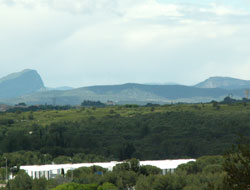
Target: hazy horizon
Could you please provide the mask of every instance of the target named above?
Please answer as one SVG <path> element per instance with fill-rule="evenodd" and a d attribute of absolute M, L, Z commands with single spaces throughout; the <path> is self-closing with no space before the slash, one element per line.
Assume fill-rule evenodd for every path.
<path fill-rule="evenodd" d="M 206 80 L 213 77 L 219 77 L 232 78 L 241 80 L 245 80 L 245 79 L 230 77 L 232 76 L 211 76 L 201 81 L 196 82 L 198 83 L 188 85 L 186 84 L 177 83 L 173 81 L 171 82 L 154 82 L 142 83 L 138 83 L 136 84 L 153 85 L 178 85 L 193 86 L 197 85 L 197 84 Z M 112 85 L 119 85 L 131 83 L 137 83 L 135 82 L 125 82 L 123 83 L 117 83 L 97 84 L 76 86 L 69 86 L 65 85 L 57 86 L 49 86 L 45 83 L 44 82 L 45 87 L 52 88 L 64 88 L 62 87 L 78 88 L 92 86 Z M 3 76 L 0 76 L 0 80 L 1 79 L 10 75 L 13 74 L 22 72 L 26 70 L 33 70 L 38 72 L 38 73 L 41 77 L 44 83 L 43 77 L 40 75 L 39 71 L 38 71 L 34 69 L 30 69 L 28 68 L 21 71 L 10 73 L 7 74 Z M 67 81 L 67 79 L 64 80 Z"/>
<path fill-rule="evenodd" d="M 250 80 L 248 73 L 250 69 L 250 45 L 249 41 L 250 25 L 250 2 L 245 0 L 230 1 L 221 1 L 217 0 L 197 2 L 193 0 L 140 0 L 136 1 L 126 0 L 121 1 L 115 0 L 59 0 L 0 0 L 0 37 L 1 41 L 0 48 L 1 53 L 0 60 L 1 65 L 0 78 L 14 72 L 18 72 L 27 68 L 37 70 L 44 81 L 45 85 L 50 87 L 67 86 L 78 87 L 94 85 L 130 83 L 176 83 L 186 85 L 193 85 L 213 76 L 224 76 Z"/>

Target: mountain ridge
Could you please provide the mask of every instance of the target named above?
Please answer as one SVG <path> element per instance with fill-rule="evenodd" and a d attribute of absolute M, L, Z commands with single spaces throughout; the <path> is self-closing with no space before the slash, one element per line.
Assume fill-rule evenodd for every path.
<path fill-rule="evenodd" d="M 12 98 L 17 97 L 35 92 L 42 88 L 44 88 L 44 84 L 41 77 L 36 70 L 27 69 L 23 70 L 23 71 L 10 74 L 0 79 L 0 98 Z"/>
<path fill-rule="evenodd" d="M 38 92 L 28 95 L 23 96 L 17 99 L 13 99 L 10 101 L 16 104 L 20 102 L 25 102 L 29 104 L 42 104 L 71 105 L 79 105 L 84 100 L 91 100 L 95 101 L 99 100 L 103 102 L 110 100 L 118 104 L 129 104 L 133 103 L 138 104 L 154 103 L 165 104 L 173 102 L 184 102 L 188 103 L 207 102 L 214 100 L 220 101 L 224 99 L 229 94 L 234 94 L 234 98 L 242 98 L 244 95 L 244 91 L 240 90 L 212 89 L 206 89 L 186 86 L 176 85 L 177 86 L 169 85 L 164 86 L 160 85 L 157 86 L 153 85 L 149 85 L 135 84 L 127 83 L 129 84 L 117 85 L 96 86 L 77 88 L 77 89 L 62 91 L 52 91 Z"/>
<path fill-rule="evenodd" d="M 233 94 L 235 98 L 240 98 L 244 97 L 244 90 L 250 81 L 241 80 L 228 77 L 211 77 L 200 83 L 193 86 L 189 86 L 174 84 L 165 85 L 161 84 L 147 84 L 129 83 L 113 85 L 98 85 L 76 88 L 65 87 L 61 88 L 52 88 L 45 87 L 41 77 L 36 70 L 25 69 L 21 72 L 8 75 L 0 80 L 0 97 L 0 101 L 9 104 L 16 104 L 20 102 L 24 102 L 28 104 L 54 104 L 63 105 L 67 104 L 72 105 L 79 105 L 84 100 L 99 100 L 104 102 L 111 100 L 119 104 L 132 103 L 144 104 L 149 102 L 161 104 L 175 102 L 185 102 L 189 103 L 200 102 L 208 102 L 214 100 L 220 101 L 226 96 Z M 8 83 L 7 87 L 11 87 L 12 93 L 11 95 L 6 94 L 3 97 L 3 92 L 6 91 L 6 83 Z M 3 88 L 3 84 L 5 84 L 5 88 Z M 23 88 L 27 88 L 24 92 Z"/>
<path fill-rule="evenodd" d="M 244 80 L 231 77 L 223 77 L 218 76 L 214 77 L 211 77 L 195 85 L 195 87 L 202 88 L 214 88 L 231 89 L 249 88 L 250 88 L 250 80 Z"/>

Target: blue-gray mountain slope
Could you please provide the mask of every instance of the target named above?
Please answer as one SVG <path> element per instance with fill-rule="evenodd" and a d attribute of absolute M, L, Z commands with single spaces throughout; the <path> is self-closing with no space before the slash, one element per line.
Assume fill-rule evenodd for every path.
<path fill-rule="evenodd" d="M 91 100 L 95 101 L 99 100 L 105 102 L 111 100 L 119 104 L 129 104 L 133 103 L 140 104 L 145 104 L 149 102 L 162 104 L 166 103 L 177 102 L 208 102 L 214 100 L 222 100 L 229 94 L 233 94 L 234 97 L 241 98 L 244 96 L 244 90 L 230 90 L 215 88 L 211 89 L 207 89 L 187 86 L 177 85 L 153 85 L 133 84 L 129 83 L 129 84 L 116 85 L 94 86 L 80 88 L 71 90 L 61 91 L 47 91 L 39 92 L 24 96 L 20 98 L 16 98 L 9 101 L 9 103 L 13 103 L 24 102 L 30 104 L 53 104 L 53 100 L 58 105 L 78 105 L 84 100 Z"/>
<path fill-rule="evenodd" d="M 100 95 L 103 94 L 118 94 L 123 91 L 130 89 L 132 90 L 135 89 L 146 92 L 154 94 L 161 97 L 174 100 L 177 99 L 187 98 L 202 97 L 207 97 L 216 98 L 220 96 L 222 96 L 228 93 L 228 91 L 223 89 L 204 89 L 200 88 L 181 85 L 148 85 L 132 83 L 126 83 L 128 84 L 118 85 L 108 85 L 98 86 L 84 87 L 87 89 Z"/>
<path fill-rule="evenodd" d="M 195 87 L 202 88 L 214 88 L 231 89 L 237 89 L 250 88 L 250 81 L 248 80 L 244 80 L 228 77 L 210 77 L 204 81 L 195 85 Z"/>
<path fill-rule="evenodd" d="M 43 81 L 37 72 L 33 70 L 24 70 L 23 72 L 12 74 L 0 79 L 0 103 L 16 104 L 20 102 L 24 102 L 28 104 L 37 104 L 78 105 L 84 100 L 91 100 L 95 101 L 99 100 L 103 102 L 110 100 L 120 104 L 131 103 L 144 104 L 149 102 L 154 103 L 161 103 L 161 104 L 173 102 L 208 102 L 214 100 L 223 100 L 226 96 L 233 94 L 234 98 L 240 98 L 244 97 L 244 88 L 248 86 L 248 81 L 244 81 L 236 79 L 219 77 L 213 77 L 195 86 L 173 85 L 151 85 L 131 83 L 116 85 L 109 85 L 93 86 L 64 90 L 55 90 L 44 87 Z"/>
<path fill-rule="evenodd" d="M 33 93 L 44 87 L 44 85 L 42 80 L 40 76 L 37 72 L 38 71 L 26 69 L 21 72 L 14 73 L 0 79 L 0 98 L 2 99 L 19 97 L 28 94 Z"/>

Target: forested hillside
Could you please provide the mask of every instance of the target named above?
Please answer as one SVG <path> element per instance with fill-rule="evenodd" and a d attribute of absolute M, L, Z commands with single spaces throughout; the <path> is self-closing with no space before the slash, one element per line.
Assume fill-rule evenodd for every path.
<path fill-rule="evenodd" d="M 240 134 L 250 137 L 250 104 L 246 104 L 237 103 L 229 105 L 225 104 L 220 105 L 215 104 L 183 104 L 148 107 L 141 107 L 134 105 L 119 106 L 99 108 L 94 107 L 63 110 L 44 110 L 31 112 L 29 111 L 24 112 L 17 110 L 13 112 L 0 113 L 0 146 L 1 154 L 11 153 L 9 156 L 17 155 L 21 156 L 25 153 L 13 153 L 19 151 L 30 151 L 35 155 L 39 154 L 39 163 L 50 162 L 62 155 L 66 160 L 79 154 L 86 155 L 92 155 L 92 160 L 123 160 L 134 157 L 141 160 L 152 159 L 194 158 L 206 155 L 219 155 L 224 153 L 237 139 Z M 35 163 L 35 156 L 33 156 L 33 161 L 22 159 L 22 164 Z M 48 156 L 43 160 L 41 155 Z"/>

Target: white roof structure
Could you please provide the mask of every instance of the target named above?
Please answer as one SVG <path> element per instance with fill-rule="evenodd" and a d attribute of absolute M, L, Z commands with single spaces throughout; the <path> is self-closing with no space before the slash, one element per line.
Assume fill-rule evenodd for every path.
<path fill-rule="evenodd" d="M 82 167 L 90 167 L 96 165 L 94 166 L 99 166 L 107 169 L 111 171 L 116 164 L 120 163 L 122 162 L 107 162 L 103 163 L 89 163 L 71 164 L 61 164 L 43 165 L 36 165 L 20 166 L 20 169 L 27 171 L 48 171 L 62 169 L 62 167 L 65 171 L 75 169 Z"/>
<path fill-rule="evenodd" d="M 140 165 L 142 166 L 145 165 L 149 165 L 157 167 L 163 170 L 170 169 L 176 169 L 179 165 L 184 164 L 185 164 L 192 161 L 197 161 L 194 159 L 180 159 L 176 160 L 166 160 L 150 161 L 140 161 Z"/>
<path fill-rule="evenodd" d="M 48 180 L 53 175 L 60 175 L 63 169 L 66 174 L 68 170 L 72 170 L 83 167 L 100 166 L 100 167 L 108 169 L 110 171 L 112 171 L 114 166 L 124 162 L 119 162 L 113 161 L 111 162 L 88 163 L 72 164 L 63 164 L 55 165 L 57 164 L 47 165 L 36 165 L 24 166 L 20 166 L 20 169 L 25 170 L 28 174 L 29 175 L 34 178 L 38 178 L 42 176 L 45 176 Z M 157 167 L 163 170 L 164 172 L 162 173 L 166 174 L 164 170 L 173 170 L 177 168 L 180 164 L 185 164 L 191 161 L 197 161 L 194 159 L 181 159 L 177 160 L 168 160 L 148 161 L 140 161 L 140 165 L 142 166 L 149 165 Z"/>

